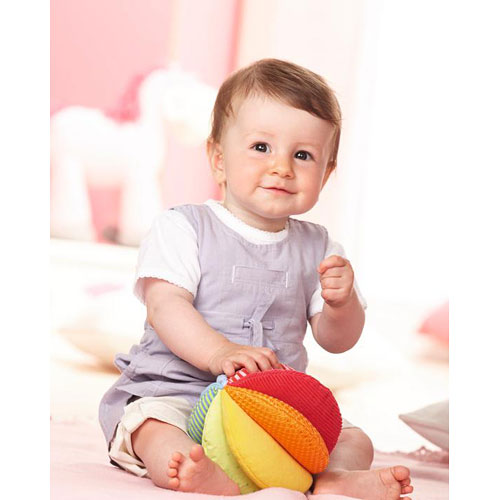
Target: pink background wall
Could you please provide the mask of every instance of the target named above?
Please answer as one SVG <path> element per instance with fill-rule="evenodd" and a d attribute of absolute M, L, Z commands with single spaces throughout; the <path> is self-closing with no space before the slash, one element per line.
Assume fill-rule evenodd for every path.
<path fill-rule="evenodd" d="M 238 36 L 240 29 L 242 4 L 246 3 L 242 0 L 218 0 L 202 1 L 170 0 L 171 8 L 171 35 L 168 50 L 168 60 L 175 60 L 179 62 L 184 70 L 195 73 L 206 83 L 218 88 L 227 75 L 235 68 L 238 48 Z"/>
<path fill-rule="evenodd" d="M 172 4 L 171 34 L 167 57 L 169 61 L 177 61 L 183 70 L 194 73 L 198 78 L 217 89 L 225 78 L 235 67 L 237 44 L 240 21 L 241 0 L 228 0 L 194 1 L 174 0 Z M 181 145 L 173 136 L 168 138 L 168 161 L 165 171 L 165 181 L 162 186 L 164 203 L 166 207 L 188 202 L 200 203 L 209 198 L 219 198 L 219 190 L 212 178 L 206 156 L 204 144 L 197 147 L 188 147 Z"/>
<path fill-rule="evenodd" d="M 115 117 L 125 115 L 121 104 L 125 93 L 134 87 L 134 80 L 157 67 L 167 67 L 173 60 L 185 71 L 193 73 L 201 80 L 216 88 L 234 68 L 236 58 L 241 2 L 236 0 L 185 1 L 181 0 L 52 0 L 50 7 L 51 23 L 51 114 L 71 104 L 97 108 Z M 204 144 L 197 147 L 185 147 L 170 133 L 166 139 L 168 143 L 168 158 L 161 188 L 165 208 L 190 201 L 200 203 L 211 197 L 218 197 L 219 191 L 213 180 L 207 163 Z M 101 241 L 106 239 L 104 233 L 117 225 L 120 195 L 116 189 L 90 189 L 93 221 Z"/>
<path fill-rule="evenodd" d="M 166 63 L 166 58 L 172 3 L 164 0 L 84 0 L 52 0 L 50 9 L 51 17 L 51 111 L 74 104 L 96 107 L 107 110 L 115 107 L 119 97 L 126 89 L 132 76 Z"/>
<path fill-rule="evenodd" d="M 173 60 L 178 61 L 183 69 L 194 73 L 207 83 L 217 87 L 234 67 L 237 48 L 237 35 L 241 3 L 236 0 L 212 0 L 208 2 L 195 2 L 176 0 L 52 0 L 50 9 L 51 21 L 51 111 L 75 104 L 96 107 L 103 109 L 113 109 L 133 77 L 158 66 L 164 66 Z"/>

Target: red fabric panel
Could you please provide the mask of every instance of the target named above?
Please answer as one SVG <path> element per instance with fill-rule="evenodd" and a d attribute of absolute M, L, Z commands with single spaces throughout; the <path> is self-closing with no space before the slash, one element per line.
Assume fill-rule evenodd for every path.
<path fill-rule="evenodd" d="M 314 378 L 301 372 L 289 370 L 268 370 L 261 372 L 251 373 L 237 380 L 228 381 L 228 385 L 255 390 L 276 398 L 290 405 L 304 415 L 316 428 L 323 438 L 329 452 L 333 450 L 341 430 L 342 423 L 339 407 L 331 391 Z"/>

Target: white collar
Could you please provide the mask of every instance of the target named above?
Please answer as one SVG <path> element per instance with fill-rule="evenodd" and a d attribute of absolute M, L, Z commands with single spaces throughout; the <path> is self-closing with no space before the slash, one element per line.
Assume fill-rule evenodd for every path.
<path fill-rule="evenodd" d="M 208 199 L 205 203 L 224 224 L 236 232 L 248 241 L 255 244 L 269 244 L 278 242 L 283 240 L 288 236 L 289 222 L 287 221 L 284 229 L 277 232 L 270 232 L 259 229 L 249 225 L 237 217 L 222 205 L 222 202 L 211 199 Z"/>

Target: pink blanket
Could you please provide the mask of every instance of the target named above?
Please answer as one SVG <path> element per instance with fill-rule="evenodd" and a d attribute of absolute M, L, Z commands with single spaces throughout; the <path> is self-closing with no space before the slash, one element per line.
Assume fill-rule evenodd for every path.
<path fill-rule="evenodd" d="M 149 479 L 139 478 L 110 465 L 107 456 L 105 443 L 97 423 L 93 421 L 51 421 L 51 500 L 88 500 L 121 499 L 119 500 L 145 499 L 149 500 L 171 498 L 176 500 L 213 499 L 221 498 L 216 496 L 168 491 L 155 487 Z M 442 453 L 426 453 L 422 451 L 410 455 L 397 453 L 388 454 L 377 452 L 373 466 L 382 467 L 400 464 L 408 466 L 412 472 L 412 483 L 416 489 L 411 496 L 412 500 L 441 500 L 448 499 L 448 471 L 447 456 Z M 340 500 L 349 498 L 341 495 L 307 495 L 281 488 L 269 488 L 244 496 L 249 499 L 264 500 L 304 500 L 308 497 L 315 500 Z"/>

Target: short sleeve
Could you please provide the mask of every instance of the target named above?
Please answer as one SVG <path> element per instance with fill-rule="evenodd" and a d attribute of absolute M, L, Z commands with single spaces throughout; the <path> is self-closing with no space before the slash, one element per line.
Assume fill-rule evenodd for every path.
<path fill-rule="evenodd" d="M 200 279 L 200 269 L 198 255 L 197 237 L 194 229 L 184 215 L 174 210 L 166 210 L 156 217 L 149 232 L 141 243 L 136 270 L 134 293 L 141 302 L 145 304 L 144 291 L 144 278 L 151 277 L 161 279 L 186 289 L 195 297 Z"/>
<path fill-rule="evenodd" d="M 321 312 L 324 304 L 324 300 L 321 295 L 322 289 L 318 278 L 318 285 L 312 296 L 311 300 L 308 307 L 308 319 Z M 338 255 L 344 258 L 347 258 L 343 246 L 339 243 L 329 239 L 325 256 L 325 258 L 331 255 Z M 367 304 L 359 288 L 356 278 L 354 280 L 354 289 L 364 310 L 367 308 Z"/>

